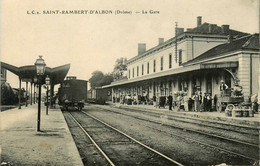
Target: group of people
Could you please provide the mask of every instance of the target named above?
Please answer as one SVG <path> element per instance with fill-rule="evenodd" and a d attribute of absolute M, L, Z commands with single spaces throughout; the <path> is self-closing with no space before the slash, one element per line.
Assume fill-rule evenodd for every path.
<path fill-rule="evenodd" d="M 135 104 L 133 105 L 138 104 L 144 103 L 142 104 L 148 104 L 149 102 L 148 96 L 147 95 L 143 96 L 134 94 L 132 97 L 129 93 L 128 95 L 120 95 L 120 99 L 119 97 L 117 102 L 120 102 L 122 104 L 126 104 L 130 105 Z M 115 97 L 113 97 L 113 102 L 115 103 L 117 98 Z"/>
<path fill-rule="evenodd" d="M 194 95 L 190 97 L 186 94 L 188 93 L 183 91 L 176 92 L 172 95 L 171 93 L 169 96 L 155 96 L 155 95 L 151 98 L 149 98 L 147 94 L 139 95 L 133 94 L 135 95 L 121 95 L 120 98 L 113 97 L 113 102 L 116 102 L 116 100 L 122 104 L 129 104 L 127 105 L 136 104 L 146 104 L 153 105 L 156 107 L 165 107 L 165 105 L 169 105 L 169 110 L 171 110 L 176 107 L 178 111 L 182 110 L 186 111 L 203 112 L 210 112 L 215 110 L 217 103 L 218 98 L 216 94 L 214 97 L 209 93 L 204 93 L 204 95 L 202 95 L 202 93 L 199 88 L 198 88 Z M 243 96 L 242 87 L 238 85 L 239 84 L 237 82 L 233 88 L 229 88 L 225 83 L 223 80 L 221 80 L 219 89 L 220 91 L 220 96 L 226 96 L 239 97 Z M 252 97 L 252 108 L 257 111 L 258 109 L 257 97 L 253 96 Z"/>
<path fill-rule="evenodd" d="M 201 95 L 203 94 L 199 91 L 197 91 L 193 97 L 189 99 L 189 103 L 192 103 L 193 103 L 194 100 L 194 106 L 193 108 L 192 104 L 190 104 L 190 108 L 189 111 L 193 111 L 192 110 L 196 112 L 208 112 L 212 111 L 212 99 L 213 101 L 211 94 L 209 93 L 204 93 L 204 96 Z M 216 105 L 215 99 L 214 101 L 214 105 Z"/>
<path fill-rule="evenodd" d="M 179 112 L 181 110 L 190 111 L 200 112 L 205 111 L 212 111 L 212 97 L 210 93 L 204 93 L 204 95 L 203 97 L 201 91 L 197 91 L 192 97 L 188 97 L 187 92 L 183 92 L 182 91 L 178 92 L 175 92 L 173 96 L 171 95 L 170 94 L 167 98 L 167 102 L 169 106 L 169 110 L 172 110 L 175 106 Z M 214 105 L 216 105 L 216 101 L 217 99 L 215 95 L 214 100 Z"/>

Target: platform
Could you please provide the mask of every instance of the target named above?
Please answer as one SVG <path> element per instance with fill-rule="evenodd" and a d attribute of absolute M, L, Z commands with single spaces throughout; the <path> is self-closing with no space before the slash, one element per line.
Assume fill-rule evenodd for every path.
<path fill-rule="evenodd" d="M 79 166 L 83 164 L 75 144 L 62 113 L 59 109 L 49 109 L 49 115 L 46 115 L 46 108 L 42 103 L 41 120 L 41 132 L 36 132 L 37 124 L 37 103 L 32 105 L 28 105 L 28 107 L 23 106 L 22 109 L 15 108 L 4 112 L 0 112 L 0 139 L 1 143 L 0 152 L 0 161 L 1 165 L 71 165 L 75 165 Z"/>
<path fill-rule="evenodd" d="M 183 111 L 184 110 L 179 111 L 178 112 L 176 107 L 171 111 L 169 110 L 167 106 L 164 108 L 159 108 L 152 105 L 146 105 L 142 104 L 136 105 L 130 105 L 115 103 L 109 102 L 108 104 L 112 106 L 124 108 L 134 108 L 142 111 L 143 109 L 157 112 L 160 112 L 164 114 L 173 114 L 181 116 L 184 118 L 190 117 L 189 118 L 204 120 L 207 121 L 214 121 L 222 123 L 230 124 L 234 125 L 239 126 L 249 127 L 256 128 L 260 129 L 260 123 L 259 114 L 254 114 L 254 117 L 227 117 L 224 112 L 215 112 L 217 111 L 211 112 L 197 112 Z"/>

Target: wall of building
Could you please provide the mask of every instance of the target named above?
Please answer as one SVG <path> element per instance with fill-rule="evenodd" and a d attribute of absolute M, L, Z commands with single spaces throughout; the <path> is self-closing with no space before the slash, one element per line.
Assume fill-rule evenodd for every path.
<path fill-rule="evenodd" d="M 252 69 L 252 94 L 257 94 L 259 90 L 259 78 L 258 80 L 259 74 L 260 74 L 258 68 L 259 70 L 259 59 L 260 59 L 259 55 L 255 54 L 253 55 L 252 56 L 252 66 L 253 64 Z"/>
<path fill-rule="evenodd" d="M 177 50 L 177 54 L 176 56 L 175 50 L 175 46 L 173 43 L 171 46 L 162 49 L 133 62 L 128 65 L 127 68 L 128 75 L 128 79 L 131 79 L 147 75 L 147 64 L 149 61 L 149 74 L 161 72 L 177 68 L 179 67 L 179 54 L 181 50 L 182 56 L 182 63 L 183 63 L 191 59 L 196 57 L 206 51 L 218 45 L 227 41 L 226 39 L 218 38 L 209 38 L 193 37 L 191 38 L 186 38 L 180 41 L 178 41 Z M 169 68 L 169 54 L 173 55 L 172 56 L 172 66 L 173 67 Z M 161 70 L 161 59 L 163 56 L 163 70 Z M 154 73 L 154 70 L 154 59 L 156 62 L 156 69 Z M 142 74 L 142 65 L 144 65 L 144 71 L 142 76 Z M 139 74 L 137 74 L 137 66 L 139 66 Z M 133 75 L 133 68 L 134 70 L 134 78 Z M 130 76 L 129 73 L 129 69 L 130 71 Z"/>
<path fill-rule="evenodd" d="M 227 42 L 227 39 L 215 38 L 208 38 L 194 37 L 193 40 L 193 55 L 189 56 L 190 59 L 191 57 L 191 59 L 196 57 L 207 51 L 212 48 L 216 46 Z M 189 46 L 189 48 L 192 48 L 192 46 Z M 192 44 L 191 42 L 188 44 Z"/>
<path fill-rule="evenodd" d="M 258 69 L 259 65 L 259 60 L 258 62 L 259 55 L 250 54 L 248 53 L 243 53 L 245 54 L 241 54 L 237 57 L 239 57 L 239 68 L 238 75 L 240 80 L 240 84 L 243 88 L 243 90 L 245 98 L 246 98 L 249 96 L 258 92 L 259 87 L 258 83 L 258 79 L 259 71 L 254 69 Z M 250 56 L 252 56 L 252 60 L 250 60 Z M 250 67 L 250 63 L 252 63 L 251 65 Z M 251 84 L 252 82 L 252 86 Z M 250 73 L 251 72 L 253 73 Z M 251 79 L 253 80 L 250 80 Z M 253 89 L 250 89 L 251 88 Z M 252 94 L 251 93 L 252 91 Z"/>

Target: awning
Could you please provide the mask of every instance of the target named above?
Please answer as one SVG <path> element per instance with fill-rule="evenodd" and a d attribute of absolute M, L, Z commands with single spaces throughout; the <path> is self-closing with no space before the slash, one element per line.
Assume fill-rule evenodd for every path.
<path fill-rule="evenodd" d="M 238 62 L 221 62 L 217 63 L 209 63 L 192 65 L 183 67 L 183 66 L 178 68 L 169 70 L 147 75 L 132 79 L 125 80 L 113 82 L 110 85 L 102 86 L 102 88 L 108 88 L 116 86 L 123 85 L 127 84 L 134 83 L 151 79 L 154 79 L 167 76 L 179 74 L 188 72 L 193 71 L 204 69 L 212 69 L 223 68 L 238 67 Z"/>
<path fill-rule="evenodd" d="M 37 77 L 36 76 L 35 66 L 34 65 L 18 67 L 2 62 L 1 63 L 1 68 L 3 68 L 13 73 L 22 79 L 22 81 L 33 82 L 33 78 Z M 66 65 L 59 66 L 54 68 L 46 67 L 45 75 L 42 77 L 44 78 L 48 75 L 50 78 L 53 85 L 61 83 L 65 78 L 70 68 L 70 64 L 66 64 Z M 46 79 L 42 79 L 42 83 L 44 83 Z"/>

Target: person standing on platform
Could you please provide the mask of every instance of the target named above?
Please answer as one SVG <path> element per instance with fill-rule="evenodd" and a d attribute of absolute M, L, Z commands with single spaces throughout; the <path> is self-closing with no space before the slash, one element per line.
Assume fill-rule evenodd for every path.
<path fill-rule="evenodd" d="M 208 102 L 207 99 L 207 93 L 204 93 L 203 102 L 204 107 L 203 108 L 202 107 L 203 111 L 207 111 Z"/>
<path fill-rule="evenodd" d="M 173 102 L 173 108 L 177 106 L 177 99 L 178 95 L 177 94 L 179 93 L 175 92 L 174 91 Z"/>
<path fill-rule="evenodd" d="M 212 111 L 215 111 L 216 110 L 217 102 L 218 99 L 216 94 L 215 93 L 214 100 L 214 110 Z"/>
<path fill-rule="evenodd" d="M 221 80 L 220 89 L 221 95 L 222 97 L 225 93 L 226 95 L 226 91 L 228 88 L 229 87 L 225 84 L 223 80 Z"/>
<path fill-rule="evenodd" d="M 195 94 L 194 98 L 195 104 L 195 110 L 193 111 L 198 112 L 200 111 L 201 97 L 199 89 Z"/>
<path fill-rule="evenodd" d="M 188 111 L 192 111 L 192 109 L 193 101 L 191 97 L 189 97 L 188 104 Z"/>
<path fill-rule="evenodd" d="M 177 98 L 177 111 L 180 111 L 181 107 L 183 103 L 183 94 L 180 90 L 180 92 Z"/>
<path fill-rule="evenodd" d="M 186 91 L 185 93 L 184 91 L 184 100 L 183 98 L 184 102 L 184 109 L 185 111 L 189 111 L 188 104 L 189 98 Z"/>
<path fill-rule="evenodd" d="M 153 106 L 156 107 L 156 96 L 154 94 L 153 99 Z"/>
<path fill-rule="evenodd" d="M 169 108 L 170 112 L 172 110 L 172 106 L 173 98 L 171 94 L 168 96 Z"/>
<path fill-rule="evenodd" d="M 202 103 L 202 93 L 199 89 L 199 100 L 201 106 Z"/>
<path fill-rule="evenodd" d="M 208 109 L 208 111 L 211 112 L 212 106 L 212 99 L 211 94 L 208 94 L 207 97 L 207 101 L 208 105 L 207 103 Z"/>

